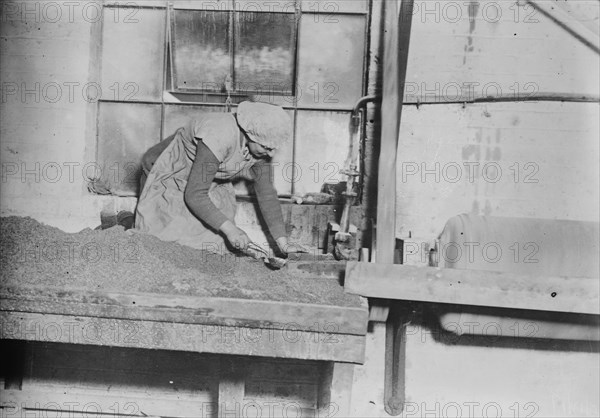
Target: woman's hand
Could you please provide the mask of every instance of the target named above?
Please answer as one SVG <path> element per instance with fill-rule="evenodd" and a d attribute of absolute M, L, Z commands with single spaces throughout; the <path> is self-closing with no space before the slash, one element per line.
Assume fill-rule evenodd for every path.
<path fill-rule="evenodd" d="M 286 254 L 295 253 L 307 253 L 308 251 L 306 248 L 299 244 L 295 243 L 289 243 L 286 237 L 281 237 L 276 240 L 278 246 L 282 253 Z"/>
<path fill-rule="evenodd" d="M 236 226 L 230 221 L 228 220 L 219 228 L 225 235 L 230 244 L 234 247 L 239 250 L 245 250 L 249 243 L 250 243 L 250 239 L 246 233 L 241 229 Z"/>

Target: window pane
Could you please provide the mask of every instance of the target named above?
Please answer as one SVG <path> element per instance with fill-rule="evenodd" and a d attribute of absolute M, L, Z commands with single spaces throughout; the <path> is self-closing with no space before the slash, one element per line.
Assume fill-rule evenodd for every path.
<path fill-rule="evenodd" d="M 366 17 L 358 15 L 335 15 L 339 23 L 334 24 L 328 23 L 322 19 L 314 20 L 315 15 L 303 15 L 300 28 L 299 75 L 298 83 L 300 90 L 297 94 L 300 106 L 332 108 L 351 108 L 362 95 L 362 85 Z"/>
<path fill-rule="evenodd" d="M 192 119 L 196 118 L 199 114 L 209 112 L 223 112 L 223 108 L 215 106 L 187 105 L 166 105 L 165 109 L 164 124 L 164 130 L 163 137 L 165 138 L 176 132 L 179 128 L 183 127 Z"/>
<path fill-rule="evenodd" d="M 230 62 L 228 29 L 229 13 L 223 12 L 175 10 L 174 15 L 173 48 L 175 88 L 180 89 L 199 89 L 217 91 L 223 90 L 226 77 L 230 74 Z"/>
<path fill-rule="evenodd" d="M 254 91 L 270 91 L 291 94 L 293 82 L 294 52 L 294 34 L 295 26 L 293 14 L 243 12 L 236 15 L 236 28 L 235 67 L 236 89 Z"/>
<path fill-rule="evenodd" d="M 109 6 L 132 7 L 140 7 L 145 6 L 159 8 L 165 8 L 167 2 L 164 0 L 137 0 L 133 1 L 129 0 L 105 0 L 105 5 Z"/>
<path fill-rule="evenodd" d="M 291 194 L 292 190 L 293 173 L 294 167 L 293 161 L 294 143 L 295 139 L 293 136 L 286 144 L 276 151 L 272 159 L 273 171 L 273 183 L 279 195 Z M 286 110 L 286 112 L 290 118 L 291 122 L 291 130 L 293 133 L 294 119 L 294 112 L 290 110 Z"/>
<path fill-rule="evenodd" d="M 104 8 L 102 59 L 102 98 L 106 100 L 129 101 L 159 101 L 162 95 L 165 32 L 165 10 L 158 10 L 135 8 Z"/>
<path fill-rule="evenodd" d="M 311 192 L 320 192 L 323 183 L 336 183 L 346 179 L 341 173 L 348 151 L 349 139 L 350 112 L 304 111 L 299 110 L 297 114 L 296 141 L 296 174 L 294 179 L 295 193 L 300 195 Z"/>
<path fill-rule="evenodd" d="M 156 105 L 101 102 L 99 109 L 98 134 L 98 162 L 102 174 L 101 181 L 108 186 L 113 194 L 128 195 L 134 195 L 138 193 L 139 179 L 141 171 L 141 158 L 146 150 L 160 141 L 161 105 Z"/>
<path fill-rule="evenodd" d="M 326 17 L 321 17 L 330 23 L 337 23 L 338 16 L 333 15 L 336 13 L 367 13 L 367 0 L 334 0 L 336 1 L 328 0 L 301 0 L 301 7 L 303 12 L 321 13 Z"/>
<path fill-rule="evenodd" d="M 291 13 L 295 13 L 296 9 L 296 5 L 295 0 L 235 0 L 235 10 L 243 12 L 251 12 L 274 13 L 278 12 Z"/>
<path fill-rule="evenodd" d="M 171 2 L 171 3 L 175 9 L 203 10 L 212 11 L 218 11 L 233 10 L 233 0 L 175 0 Z"/>

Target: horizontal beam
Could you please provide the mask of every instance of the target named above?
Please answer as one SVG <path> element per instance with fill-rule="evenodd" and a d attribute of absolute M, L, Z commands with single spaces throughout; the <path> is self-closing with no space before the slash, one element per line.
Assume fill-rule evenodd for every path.
<path fill-rule="evenodd" d="M 405 95 L 403 106 L 409 105 L 413 106 L 458 104 L 461 105 L 479 103 L 498 103 L 505 102 L 512 103 L 517 102 L 548 101 L 586 103 L 600 103 L 600 96 L 581 93 L 539 92 L 534 93 L 522 92 L 513 94 L 509 93 L 494 95 L 475 95 L 466 97 L 462 100 L 451 100 L 446 96 L 432 96 L 428 100 L 422 101 L 411 95 Z"/>
<path fill-rule="evenodd" d="M 365 336 L 338 334 L 330 334 L 302 331 L 293 328 L 283 329 L 273 329 L 159 322 L 48 314 L 0 311 L 0 339 L 12 339 L 33 341 L 123 347 L 237 355 L 360 363 L 364 363 Z"/>
<path fill-rule="evenodd" d="M 57 386 L 39 386 L 33 385 L 24 390 L 7 390 L 0 387 L 0 410 L 3 417 L 34 417 L 38 416 L 80 418 L 87 417 L 128 418 L 136 417 L 157 418 L 164 416 L 191 417 L 205 416 L 209 418 L 211 412 L 216 410 L 216 403 L 209 392 L 196 391 L 191 395 L 176 396 L 163 394 L 154 397 L 144 392 L 128 391 L 123 390 L 97 391 L 69 387 L 69 391 L 59 390 Z M 198 411 L 193 415 L 187 411 Z M 39 409 L 43 406 L 48 409 Z"/>
<path fill-rule="evenodd" d="M 347 292 L 373 298 L 429 302 L 465 305 L 577 313 L 600 315 L 600 282 L 598 278 L 562 277 L 548 277 L 488 271 L 451 269 L 357 262 L 347 262 L 344 288 Z"/>
<path fill-rule="evenodd" d="M 28 312 L 135 320 L 193 324 L 220 325 L 236 327 L 288 329 L 292 328 L 303 331 L 339 334 L 365 335 L 367 331 L 368 311 L 366 301 L 362 301 L 362 306 L 352 307 L 244 299 L 139 293 L 128 293 L 104 291 L 91 291 L 84 289 L 61 289 L 39 286 L 2 286 L 0 290 L 0 300 L 4 311 Z"/>

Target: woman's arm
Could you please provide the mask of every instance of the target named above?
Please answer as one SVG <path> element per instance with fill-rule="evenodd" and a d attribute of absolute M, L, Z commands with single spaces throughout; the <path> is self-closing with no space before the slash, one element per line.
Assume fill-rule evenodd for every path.
<path fill-rule="evenodd" d="M 275 239 L 283 252 L 282 244 L 287 245 L 287 237 L 280 203 L 278 199 L 277 194 L 272 182 L 272 166 L 266 160 L 260 160 L 251 168 L 255 177 L 254 186 L 255 193 L 257 198 L 260 210 L 266 222 L 272 237 Z"/>
<path fill-rule="evenodd" d="M 212 152 L 203 142 L 198 140 L 195 161 L 194 159 L 186 188 L 184 192 L 184 200 L 191 212 L 199 219 L 214 229 L 219 230 L 228 219 L 214 204 L 208 196 L 209 189 L 214 179 L 219 165 L 219 161 Z"/>
<path fill-rule="evenodd" d="M 184 200 L 191 212 L 199 219 L 207 224 L 214 229 L 222 231 L 231 245 L 238 248 L 244 248 L 249 244 L 250 240 L 246 233 L 239 228 L 222 213 L 213 203 L 208 194 L 209 190 L 214 179 L 219 165 L 219 161 L 212 151 L 201 141 L 198 140 L 195 159 L 193 163 L 187 185 L 184 194 Z"/>

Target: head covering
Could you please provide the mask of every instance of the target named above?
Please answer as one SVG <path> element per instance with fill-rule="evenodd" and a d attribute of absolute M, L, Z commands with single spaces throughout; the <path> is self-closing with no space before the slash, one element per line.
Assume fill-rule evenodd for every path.
<path fill-rule="evenodd" d="M 240 128 L 244 130 L 250 139 L 255 142 L 268 148 L 274 149 L 279 147 L 289 140 L 291 133 L 291 121 L 288 115 L 281 107 L 264 103 L 246 101 L 239 104 L 237 110 L 237 120 Z"/>

